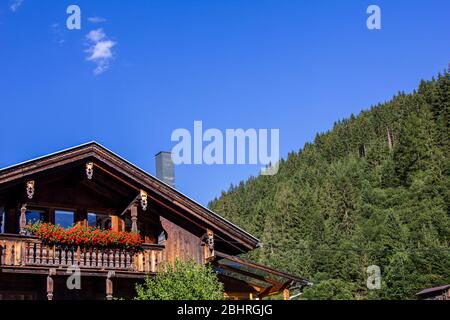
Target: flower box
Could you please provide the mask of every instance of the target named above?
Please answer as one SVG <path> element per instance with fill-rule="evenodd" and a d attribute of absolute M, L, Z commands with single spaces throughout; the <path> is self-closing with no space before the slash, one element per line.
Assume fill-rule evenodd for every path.
<path fill-rule="evenodd" d="M 38 222 L 27 227 L 28 232 L 38 237 L 44 244 L 69 247 L 120 249 L 123 249 L 131 251 L 141 251 L 142 240 L 138 232 L 131 232 L 107 230 L 82 225 L 78 225 L 68 228 L 64 228 L 60 226 L 49 223 Z"/>

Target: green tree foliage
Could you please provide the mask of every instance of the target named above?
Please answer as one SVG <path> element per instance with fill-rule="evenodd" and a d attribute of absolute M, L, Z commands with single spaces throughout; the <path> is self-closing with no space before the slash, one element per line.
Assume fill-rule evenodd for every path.
<path fill-rule="evenodd" d="M 249 254 L 250 259 L 309 278 L 316 284 L 303 295 L 312 299 L 412 299 L 419 289 L 450 283 L 450 139 L 450 81 L 448 69 L 434 79 L 421 82 L 418 90 L 410 94 L 400 93 L 390 101 L 373 107 L 355 116 L 337 122 L 329 132 L 318 134 L 313 143 L 308 143 L 298 152 L 292 152 L 280 162 L 279 172 L 274 176 L 258 176 L 234 186 L 209 204 L 212 209 L 258 236 L 263 244 L 261 248 Z M 366 286 L 366 267 L 377 264 L 382 270 L 381 290 L 368 290 Z"/>
<path fill-rule="evenodd" d="M 137 295 L 136 300 L 220 300 L 224 298 L 223 284 L 218 280 L 217 276 L 210 267 L 196 263 L 195 261 L 191 260 L 185 262 L 177 260 L 173 266 L 168 265 L 166 271 L 159 273 L 154 277 L 147 276 L 143 285 L 138 284 L 136 287 Z"/>
<path fill-rule="evenodd" d="M 319 283 L 318 285 L 307 288 L 304 293 L 304 297 L 307 299 L 316 300 L 332 300 L 330 299 L 339 300 L 349 300 L 353 298 L 352 287 L 350 283 L 343 281 L 339 279 L 328 279 L 330 280 L 325 280 Z"/>

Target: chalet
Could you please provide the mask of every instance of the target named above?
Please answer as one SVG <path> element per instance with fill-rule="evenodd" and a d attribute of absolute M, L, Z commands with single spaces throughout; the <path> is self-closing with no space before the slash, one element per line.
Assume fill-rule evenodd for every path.
<path fill-rule="evenodd" d="M 110 299 L 114 297 L 133 298 L 135 284 L 141 282 L 146 275 L 152 276 L 161 271 L 164 265 L 178 259 L 192 258 L 199 263 L 210 263 L 223 281 L 227 299 L 259 299 L 278 293 L 289 300 L 289 290 L 307 285 L 308 280 L 254 263 L 238 256 L 259 247 L 259 240 L 250 234 L 176 190 L 173 186 L 173 165 L 168 159 L 168 153 L 157 154 L 157 178 L 149 174 L 97 143 L 92 142 L 0 170 L 0 299 L 41 300 L 79 300 Z M 28 225 L 40 221 L 66 228 L 72 226 L 91 226 L 118 232 L 139 232 L 141 250 L 132 250 L 127 247 L 115 247 L 50 244 L 29 231 Z M 72 289 L 67 286 L 68 271 L 75 266 L 80 271 L 81 289 Z"/>

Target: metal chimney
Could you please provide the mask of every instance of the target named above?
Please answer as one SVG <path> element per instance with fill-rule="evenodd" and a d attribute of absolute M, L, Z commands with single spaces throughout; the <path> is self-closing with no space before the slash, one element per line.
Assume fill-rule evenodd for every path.
<path fill-rule="evenodd" d="M 164 182 L 172 187 L 175 187 L 174 165 L 171 156 L 173 155 L 169 152 L 160 152 L 155 156 L 156 168 L 156 174 L 157 178 Z"/>

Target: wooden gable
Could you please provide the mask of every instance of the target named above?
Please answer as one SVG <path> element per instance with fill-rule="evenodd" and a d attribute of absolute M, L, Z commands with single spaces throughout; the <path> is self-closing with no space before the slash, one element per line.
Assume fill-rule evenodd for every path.
<path fill-rule="evenodd" d="M 69 208 L 89 208 L 95 211 L 107 212 L 120 216 L 129 209 L 129 205 L 138 198 L 141 189 L 148 194 L 149 212 L 141 212 L 138 217 L 149 220 L 152 212 L 160 217 L 167 228 L 178 234 L 184 234 L 181 245 L 171 238 L 169 244 L 177 250 L 186 245 L 186 241 L 198 241 L 209 230 L 213 231 L 217 246 L 222 251 L 231 254 L 238 254 L 247 252 L 258 246 L 258 239 L 149 174 L 120 157 L 97 143 L 93 142 L 0 170 L 0 207 L 17 207 L 26 202 L 30 205 L 47 205 L 52 207 Z M 32 200 L 28 199 L 25 191 L 26 183 L 31 180 L 35 182 L 35 194 Z M 86 163 L 93 163 L 93 177 L 89 180 L 86 174 Z M 196 250 L 192 254 L 199 254 Z"/>

